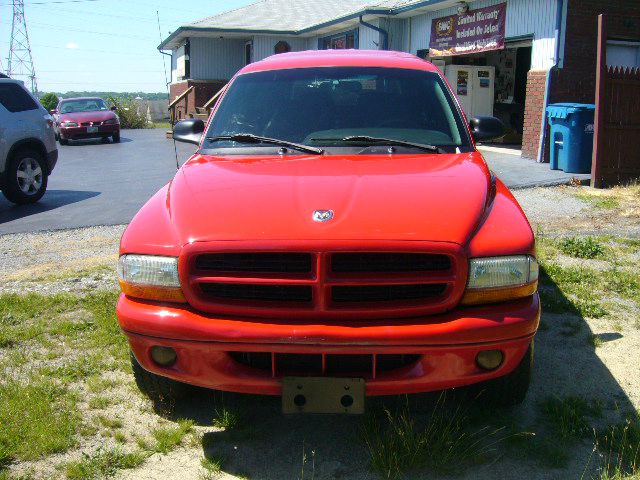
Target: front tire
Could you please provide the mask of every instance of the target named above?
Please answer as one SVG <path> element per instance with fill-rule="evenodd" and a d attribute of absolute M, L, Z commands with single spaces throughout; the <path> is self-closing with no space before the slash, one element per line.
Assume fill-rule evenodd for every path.
<path fill-rule="evenodd" d="M 533 340 L 523 358 L 514 371 L 502 377 L 490 380 L 474 386 L 477 394 L 476 399 L 483 405 L 494 407 L 512 407 L 520 404 L 525 400 L 530 383 L 534 359 L 534 347 Z"/>
<path fill-rule="evenodd" d="M 120 141 L 120 132 L 116 132 L 118 133 L 114 133 L 112 137 L 114 143 L 119 143 Z"/>
<path fill-rule="evenodd" d="M 41 199 L 46 191 L 48 180 L 47 168 L 44 160 L 40 152 L 27 148 L 18 151 L 11 158 L 6 171 L 6 182 L 3 192 L 4 196 L 11 202 L 17 204 L 29 204 L 34 203 Z"/>
<path fill-rule="evenodd" d="M 138 388 L 145 394 L 155 403 L 166 404 L 184 398 L 187 394 L 189 390 L 189 385 L 152 373 L 144 369 L 139 363 L 131 351 L 130 356 L 134 377 Z"/>
<path fill-rule="evenodd" d="M 59 143 L 62 145 L 67 145 L 69 144 L 69 140 L 60 136 L 59 139 Z"/>

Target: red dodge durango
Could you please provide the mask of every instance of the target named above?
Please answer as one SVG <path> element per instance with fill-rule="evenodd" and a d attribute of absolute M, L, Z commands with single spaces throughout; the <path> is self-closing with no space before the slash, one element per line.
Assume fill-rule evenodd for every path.
<path fill-rule="evenodd" d="M 504 184 L 491 173 L 473 141 L 496 139 L 505 133 L 502 124 L 492 116 L 467 120 L 442 73 L 430 63 L 406 53 L 346 50 L 285 53 L 246 66 L 224 88 L 207 124 L 194 118 L 175 124 L 174 139 L 199 145 L 196 152 L 178 171 L 172 181 L 151 198 L 133 219 L 121 239 L 119 273 L 122 292 L 117 305 L 118 320 L 130 343 L 134 373 L 139 386 L 153 398 L 179 397 L 192 385 L 226 391 L 282 396 L 283 412 L 362 413 L 367 396 L 418 393 L 479 384 L 488 403 L 514 405 L 526 398 L 533 359 L 533 339 L 539 324 L 538 270 L 532 230 L 521 208 Z"/>

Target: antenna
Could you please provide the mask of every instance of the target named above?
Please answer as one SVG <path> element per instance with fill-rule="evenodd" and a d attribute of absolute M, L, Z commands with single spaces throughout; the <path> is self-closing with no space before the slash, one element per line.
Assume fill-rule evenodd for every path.
<path fill-rule="evenodd" d="M 170 98 L 170 92 L 169 87 L 170 81 L 168 80 L 166 63 L 164 55 L 169 55 L 159 50 L 163 57 L 163 63 L 165 80 L 165 84 L 168 98 Z M 180 168 L 178 156 L 176 143 L 175 139 L 173 135 L 173 123 L 172 126 L 172 137 L 174 149 L 175 158 L 176 162 L 176 168 L 178 169 Z M 161 28 L 160 24 L 159 11 L 156 11 L 160 42 L 162 43 L 162 37 Z"/>
<path fill-rule="evenodd" d="M 26 77 L 31 83 L 31 90 L 34 95 L 38 95 L 36 76 L 28 34 L 24 10 L 24 0 L 13 0 L 13 15 L 11 36 L 7 70 L 7 74 L 11 77 Z"/>

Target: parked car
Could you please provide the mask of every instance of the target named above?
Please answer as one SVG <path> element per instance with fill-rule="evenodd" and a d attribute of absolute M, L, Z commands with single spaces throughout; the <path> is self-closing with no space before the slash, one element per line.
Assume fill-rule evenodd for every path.
<path fill-rule="evenodd" d="M 484 404 L 514 405 L 526 398 L 533 358 L 533 340 L 539 324 L 538 271 L 532 230 L 520 206 L 504 184 L 491 173 L 473 141 L 502 137 L 505 127 L 493 116 L 467 120 L 444 78 L 433 65 L 414 56 L 398 52 L 322 51 L 280 54 L 244 67 L 231 81 L 213 111 L 208 126 L 194 118 L 176 124 L 173 138 L 199 145 L 196 153 L 180 168 L 173 180 L 144 205 L 124 232 L 120 245 L 119 275 L 122 291 L 116 313 L 131 346 L 134 373 L 140 387 L 156 399 L 181 396 L 187 384 L 214 389 L 257 394 L 282 395 L 283 412 L 363 412 L 366 396 L 417 393 L 480 383 Z"/>
<path fill-rule="evenodd" d="M 46 191 L 49 176 L 55 167 L 58 157 L 58 151 L 54 136 L 52 117 L 24 86 L 21 81 L 8 78 L 0 78 L 0 188 L 7 199 L 15 204 L 26 204 L 38 201 Z"/>
<path fill-rule="evenodd" d="M 103 99 L 95 97 L 80 97 L 64 99 L 60 101 L 56 109 L 51 112 L 55 120 L 55 127 L 56 137 L 62 145 L 66 145 L 71 140 L 94 138 L 102 138 L 106 140 L 111 136 L 114 142 L 120 142 L 120 121 L 114 110 L 109 108 Z"/>

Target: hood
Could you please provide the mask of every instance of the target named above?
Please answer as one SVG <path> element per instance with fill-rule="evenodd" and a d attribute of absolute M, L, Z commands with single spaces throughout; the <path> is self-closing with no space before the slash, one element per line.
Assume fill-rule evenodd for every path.
<path fill-rule="evenodd" d="M 443 241 L 464 244 L 472 234 L 484 212 L 490 180 L 490 173 L 480 153 L 474 152 L 461 154 L 371 156 L 361 155 L 345 156 L 235 157 L 195 156 L 180 169 L 169 188 L 167 200 L 171 221 L 182 244 L 198 241 L 233 240 L 370 240 Z M 322 224 L 312 219 L 315 210 L 333 210 L 334 218 Z"/>
<path fill-rule="evenodd" d="M 59 115 L 59 122 L 68 121 L 80 123 L 85 122 L 102 122 L 106 120 L 116 118 L 116 114 L 110 110 L 104 111 L 78 112 L 74 112 L 62 114 Z"/>

